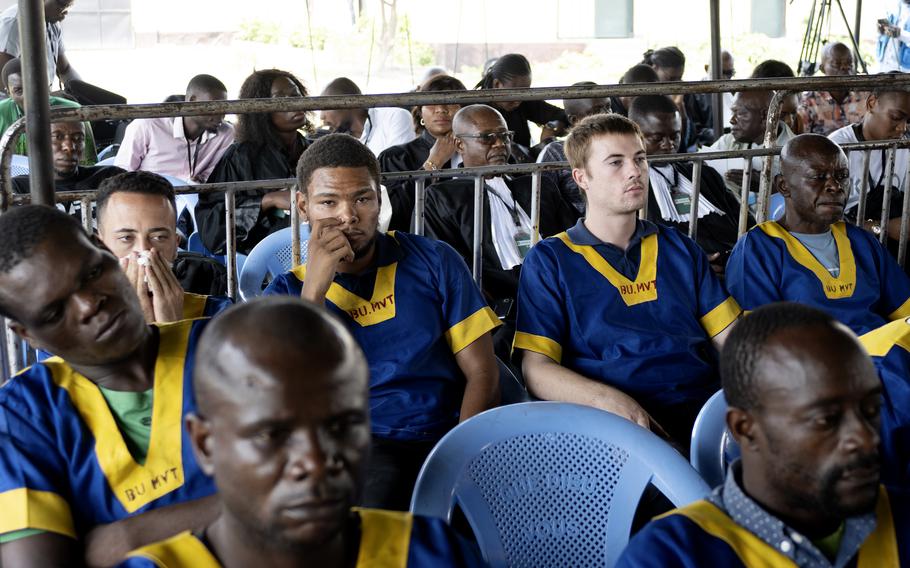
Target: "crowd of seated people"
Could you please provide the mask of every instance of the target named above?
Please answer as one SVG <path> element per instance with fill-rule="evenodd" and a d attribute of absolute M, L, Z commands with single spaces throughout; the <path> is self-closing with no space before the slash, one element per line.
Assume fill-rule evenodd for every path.
<path fill-rule="evenodd" d="M 877 235 L 898 238 L 903 167 L 895 170 L 891 225 L 880 227 L 884 156 L 871 165 L 866 219 L 856 220 L 858 162 L 837 143 L 900 138 L 910 122 L 909 92 L 893 86 L 861 94 L 862 115 L 846 112 L 852 93 L 804 93 L 776 126 L 773 189 L 786 203 L 782 218 L 758 224 L 746 210 L 747 234 L 738 236 L 743 169 L 702 167 L 697 202 L 693 161 L 650 163 L 648 158 L 700 149 L 744 149 L 763 146 L 771 91 L 741 91 L 732 98 L 729 133 L 714 132 L 707 98 L 659 95 L 564 100 L 563 109 L 545 102 L 451 104 L 321 111 L 322 132 L 302 110 L 239 114 L 235 130 L 221 115 L 141 120 L 131 123 L 115 167 L 83 166 L 87 126 L 77 122 L 52 124 L 55 178 L 66 189 L 98 188 L 94 235 L 65 211 L 36 205 L 18 206 L 0 216 L 0 313 L 19 337 L 47 356 L 0 387 L 0 563 L 28 567 L 73 565 L 143 567 L 306 565 L 484 566 L 477 544 L 441 520 L 407 513 L 420 469 L 437 443 L 460 423 L 500 404 L 500 367 L 516 369 L 533 398 L 597 407 L 637 424 L 688 457 L 695 418 L 712 394 L 723 388 L 729 407 L 725 421 L 743 456 L 731 464 L 725 482 L 706 498 L 644 525 L 619 561 L 622 566 L 770 565 L 831 566 L 910 564 L 910 296 L 910 279 Z M 235 193 L 237 250 L 247 254 L 267 235 L 288 226 L 292 206 L 310 228 L 305 262 L 273 277 L 260 298 L 236 306 L 223 295 L 224 269 L 210 258 L 178 252 L 176 190 L 164 175 L 192 183 L 286 179 L 299 190 L 251 190 Z M 681 81 L 686 57 L 674 46 L 651 51 L 624 75 L 622 83 Z M 238 93 L 245 99 L 307 96 L 307 87 L 291 73 L 270 68 L 250 74 Z M 447 176 L 445 171 L 536 160 L 569 164 L 538 179 L 539 219 L 533 219 L 532 175 Z M 225 252 L 225 194 L 202 194 L 195 210 L 203 243 L 212 254 Z M 476 89 L 528 88 L 532 69 L 525 56 L 508 53 L 488 66 Z M 382 172 L 436 171 L 426 184 L 425 236 L 413 234 L 414 181 L 381 181 Z M 188 101 L 227 100 L 230 90 L 210 75 L 198 75 L 185 88 Z M 836 43 L 823 51 L 822 72 L 830 76 L 854 72 Z M 465 91 L 460 80 L 434 69 L 417 91 Z M 479 284 L 472 276 L 477 182 L 483 205 Z M 324 87 L 324 96 L 362 94 L 355 82 L 341 76 Z M 756 67 L 753 77 L 787 76 L 786 64 L 769 60 Z M 391 207 L 391 232 L 382 221 L 383 207 Z M 535 141 L 529 123 L 544 127 Z M 28 192 L 28 176 L 13 183 Z"/>

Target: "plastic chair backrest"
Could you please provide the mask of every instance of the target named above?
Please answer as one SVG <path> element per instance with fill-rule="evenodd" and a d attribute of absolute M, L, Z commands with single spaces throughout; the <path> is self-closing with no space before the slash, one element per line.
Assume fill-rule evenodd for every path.
<path fill-rule="evenodd" d="M 286 272 L 292 268 L 291 247 L 292 227 L 287 227 L 269 235 L 255 246 L 248 256 L 240 275 L 239 288 L 241 296 L 245 301 L 262 294 L 264 280 L 269 276 L 273 277 Z M 301 248 L 301 263 L 306 263 L 307 241 L 309 237 L 309 225 L 301 224 L 299 229 Z"/>
<path fill-rule="evenodd" d="M 11 158 L 10 175 L 12 176 L 29 175 L 29 161 L 27 156 L 15 154 Z"/>
<path fill-rule="evenodd" d="M 497 407 L 461 423 L 440 440 L 428 457 L 418 477 L 410 511 L 451 521 L 456 505 L 463 512 L 489 565 L 495 568 L 511 566 L 560 567 L 611 567 L 616 563 L 628 541 L 635 511 L 647 486 L 651 483 L 678 507 L 706 496 L 710 489 L 680 454 L 648 430 L 607 412 L 577 404 L 550 402 L 530 402 Z"/>
<path fill-rule="evenodd" d="M 500 378 L 500 383 L 501 405 L 505 405 L 526 402 L 530 402 L 532 399 L 524 386 L 509 366 L 497 357 L 497 363 L 499 368 Z"/>
<path fill-rule="evenodd" d="M 723 483 L 728 464 L 740 455 L 739 448 L 726 426 L 726 416 L 727 404 L 722 390 L 712 395 L 700 411 L 694 423 L 690 449 L 690 460 L 692 465 L 712 488 Z"/>
<path fill-rule="evenodd" d="M 187 243 L 186 250 L 204 255 L 217 261 L 226 266 L 226 257 L 223 255 L 216 255 L 209 251 L 202 242 L 198 232 L 193 232 L 187 239 Z M 237 279 L 239 280 L 248 255 L 237 254 L 236 259 Z"/>
<path fill-rule="evenodd" d="M 770 197 L 769 214 L 768 218 L 775 221 L 784 216 L 786 204 L 784 197 L 778 193 L 773 193 Z"/>

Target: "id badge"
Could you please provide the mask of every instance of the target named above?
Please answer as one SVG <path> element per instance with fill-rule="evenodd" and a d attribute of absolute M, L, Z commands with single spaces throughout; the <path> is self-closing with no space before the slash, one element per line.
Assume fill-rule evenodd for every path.
<path fill-rule="evenodd" d="M 520 258 L 523 260 L 526 256 L 531 247 L 531 236 L 523 230 L 520 230 L 513 235 Z"/>
<path fill-rule="evenodd" d="M 689 215 L 691 208 L 691 196 L 684 194 L 674 194 L 673 199 L 674 205 L 678 214 L 683 215 Z"/>

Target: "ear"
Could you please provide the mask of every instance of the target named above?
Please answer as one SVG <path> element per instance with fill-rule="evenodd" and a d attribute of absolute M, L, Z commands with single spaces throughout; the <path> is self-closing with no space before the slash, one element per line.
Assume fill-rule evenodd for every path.
<path fill-rule="evenodd" d="M 212 477 L 214 468 L 212 456 L 212 449 L 213 439 L 211 433 L 210 423 L 195 413 L 189 413 L 185 418 L 185 424 L 195 457 L 203 472 Z"/>
<path fill-rule="evenodd" d="M 298 188 L 296 195 L 296 206 L 301 219 L 303 221 L 308 223 L 309 221 L 306 211 L 307 200 L 305 191 Z"/>
<path fill-rule="evenodd" d="M 574 124 L 581 118 L 574 114 L 567 114 L 568 124 L 571 128 Z"/>
<path fill-rule="evenodd" d="M 774 186 L 780 194 L 786 198 L 790 197 L 791 194 L 783 175 L 781 174 L 777 174 L 773 181 Z"/>
<path fill-rule="evenodd" d="M 464 140 L 458 137 L 454 137 L 454 144 L 457 152 L 461 155 L 463 155 L 465 147 L 465 145 Z"/>
<path fill-rule="evenodd" d="M 9 326 L 12 331 L 22 339 L 26 341 L 30 346 L 32 348 L 36 350 L 50 351 L 40 342 L 36 338 L 30 334 L 29 330 L 17 321 L 11 319 L 9 322 Z"/>
<path fill-rule="evenodd" d="M 588 191 L 588 184 L 587 180 L 586 173 L 583 169 L 579 168 L 572 168 L 572 177 L 575 182 L 579 188 L 583 189 L 584 191 Z"/>
<path fill-rule="evenodd" d="M 192 95 L 191 95 L 187 98 L 186 99 L 187 102 L 194 102 L 197 100 L 197 96 L 198 95 L 194 94 Z"/>
<path fill-rule="evenodd" d="M 727 409 L 726 420 L 727 427 L 733 437 L 742 449 L 757 450 L 757 445 L 756 441 L 758 431 L 760 427 L 751 414 L 744 410 L 735 407 L 731 407 Z"/>
<path fill-rule="evenodd" d="M 873 110 L 877 104 L 877 97 L 871 94 L 867 97 L 866 102 L 866 112 Z"/>

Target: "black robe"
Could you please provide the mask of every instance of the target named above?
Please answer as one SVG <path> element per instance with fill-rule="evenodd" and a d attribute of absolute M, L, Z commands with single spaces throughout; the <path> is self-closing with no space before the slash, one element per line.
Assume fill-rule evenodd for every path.
<path fill-rule="evenodd" d="M 726 253 L 732 249 L 738 238 L 738 230 L 740 203 L 737 197 L 726 188 L 724 181 L 718 172 L 706 164 L 702 169 L 701 186 L 701 194 L 720 210 L 724 211 L 724 215 L 712 213 L 698 219 L 696 241 L 699 246 L 709 255 L 717 252 Z M 676 223 L 664 220 L 652 190 L 649 194 L 647 219 L 655 223 L 676 228 L 688 236 L 689 223 Z M 692 163 L 674 163 L 680 174 L 691 181 L 693 169 Z M 756 222 L 750 213 L 748 219 L 748 227 L 752 227 Z"/>
<path fill-rule="evenodd" d="M 427 235 L 450 244 L 464 258 L 470 270 L 473 260 L 474 179 L 458 178 L 441 182 L 428 188 L 426 200 L 425 221 Z M 492 240 L 490 208 L 488 192 L 484 191 L 484 198 L 482 251 L 483 255 L 482 280 L 483 291 L 491 303 L 503 300 L 516 298 L 520 266 L 507 271 L 502 268 Z M 562 199 L 557 189 L 547 179 L 541 179 L 540 232 L 542 238 L 557 234 L 573 226 L 578 218 L 578 213 Z M 527 214 L 531 216 L 531 175 L 512 178 L 505 178 L 514 198 Z"/>
<path fill-rule="evenodd" d="M 83 166 L 79 165 L 72 176 L 61 179 L 55 179 L 55 192 L 96 190 L 105 179 L 127 171 L 117 166 Z M 30 194 L 30 179 L 28 175 L 23 176 L 16 176 L 11 179 L 13 191 L 18 194 Z M 81 219 L 81 205 L 79 201 L 63 204 L 66 211 L 76 217 Z"/>
<path fill-rule="evenodd" d="M 420 171 L 423 165 L 429 157 L 431 148 L 435 143 L 435 139 L 426 129 L 419 137 L 406 143 L 390 147 L 383 151 L 378 158 L 381 171 L 385 173 L 389 172 Z M 392 215 L 389 230 L 410 232 L 414 206 L 414 192 L 415 184 L 414 180 L 389 180 L 384 182 L 392 209 Z M 435 164 L 439 169 L 449 169 L 452 163 L 448 161 L 444 164 Z M 426 188 L 437 181 L 435 177 L 426 181 Z"/>
<path fill-rule="evenodd" d="M 235 142 L 227 149 L 206 182 L 213 183 L 295 178 L 297 161 L 291 158 L 283 147 L 271 144 L 261 145 L 250 142 Z M 263 189 L 235 193 L 236 214 L 235 218 L 237 253 L 248 254 L 254 246 L 271 233 L 289 226 L 290 220 L 288 216 L 281 216 L 274 210 L 264 214 L 261 210 L 262 197 L 269 191 Z M 225 254 L 225 217 L 224 192 L 200 194 L 195 210 L 195 214 L 202 243 L 212 253 Z M 298 134 L 300 143 L 305 151 L 309 143 L 303 136 Z"/>
<path fill-rule="evenodd" d="M 498 109 L 506 121 L 508 129 L 515 132 L 514 142 L 530 150 L 531 144 L 530 130 L 527 121 L 535 122 L 535 124 L 542 125 L 555 120 L 561 121 L 564 125 L 568 125 L 568 119 L 563 109 L 550 104 L 545 101 L 524 101 L 515 109 L 509 112 Z"/>

